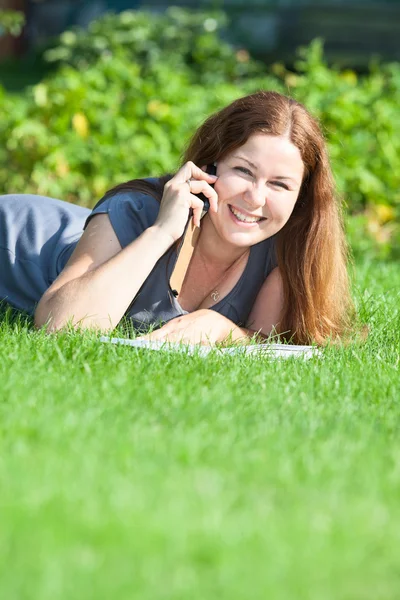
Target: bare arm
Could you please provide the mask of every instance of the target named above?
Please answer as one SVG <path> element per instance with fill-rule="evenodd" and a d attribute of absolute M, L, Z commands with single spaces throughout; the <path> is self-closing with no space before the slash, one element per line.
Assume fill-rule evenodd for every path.
<path fill-rule="evenodd" d="M 240 327 L 224 316 L 210 309 L 200 309 L 193 312 L 173 319 L 159 329 L 145 336 L 141 339 L 188 343 L 195 344 L 213 344 L 219 342 L 225 342 L 232 343 L 237 342 L 248 343 L 257 333 L 260 338 L 267 338 L 274 330 L 280 319 L 283 305 L 282 280 L 278 269 L 276 268 L 269 275 L 265 281 L 257 297 L 247 323 L 247 327 Z"/>
<path fill-rule="evenodd" d="M 63 271 L 44 294 L 39 303 L 35 312 L 35 323 L 37 327 L 47 326 L 48 332 L 59 329 L 70 323 L 75 326 L 105 330 L 113 329 L 121 319 L 129 305 L 159 259 L 183 233 L 191 208 L 195 223 L 199 224 L 203 203 L 195 194 L 202 192 L 209 198 L 212 208 L 217 211 L 217 196 L 214 190 L 209 184 L 215 182 L 216 177 L 206 173 L 191 162 L 187 162 L 165 186 L 159 212 L 155 224 L 147 229 L 136 239 L 122 250 L 107 214 L 101 214 L 93 216 Z M 186 184 L 191 178 L 191 185 Z"/>
<path fill-rule="evenodd" d="M 74 325 L 96 328 L 103 330 L 111 329 L 117 325 L 134 297 L 160 257 L 165 253 L 172 243 L 172 238 L 158 227 L 150 227 L 126 247 L 122 249 L 106 214 L 93 216 L 63 271 L 41 298 L 35 313 L 35 325 L 40 327 L 46 324 L 49 331 L 60 329 L 70 322 Z"/>

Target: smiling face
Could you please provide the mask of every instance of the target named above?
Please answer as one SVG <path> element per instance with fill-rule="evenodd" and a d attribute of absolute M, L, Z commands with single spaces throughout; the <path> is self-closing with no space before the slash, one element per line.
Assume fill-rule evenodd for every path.
<path fill-rule="evenodd" d="M 273 136 L 261 133 L 252 135 L 246 143 L 218 161 L 217 168 L 218 179 L 215 185 L 215 189 L 218 195 L 218 213 L 209 212 L 209 218 L 219 237 L 227 243 L 237 247 L 248 247 L 269 238 L 280 230 L 288 220 L 294 208 L 302 183 L 304 167 L 299 149 L 285 136 Z"/>

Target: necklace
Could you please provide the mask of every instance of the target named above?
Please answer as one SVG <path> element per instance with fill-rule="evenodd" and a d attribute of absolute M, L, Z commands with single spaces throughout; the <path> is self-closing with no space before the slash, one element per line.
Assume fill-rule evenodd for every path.
<path fill-rule="evenodd" d="M 223 275 L 217 282 L 213 287 L 211 292 L 207 292 L 203 300 L 208 296 L 212 299 L 214 303 L 218 302 L 220 298 L 220 294 L 219 289 L 226 279 L 230 273 L 232 273 L 236 267 L 240 264 L 244 257 L 247 257 L 249 251 L 248 249 L 241 255 L 228 267 Z M 206 262 L 201 254 L 199 254 L 202 263 L 208 275 L 210 278 L 210 274 Z"/>

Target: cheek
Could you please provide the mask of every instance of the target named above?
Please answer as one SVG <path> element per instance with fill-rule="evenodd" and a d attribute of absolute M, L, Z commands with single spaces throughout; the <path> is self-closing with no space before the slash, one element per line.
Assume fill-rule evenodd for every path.
<path fill-rule="evenodd" d="M 214 188 L 217 193 L 220 200 L 222 201 L 226 198 L 230 198 L 240 193 L 242 188 L 240 178 L 233 176 L 224 175 L 220 176 L 215 185 Z"/>
<path fill-rule="evenodd" d="M 219 201 L 220 200 L 221 202 L 228 194 L 229 196 L 229 187 L 226 183 L 226 182 L 218 180 L 215 185 L 214 188 L 217 193 Z"/>
<path fill-rule="evenodd" d="M 295 205 L 296 199 L 286 199 L 278 198 L 269 201 L 269 209 L 275 221 L 279 222 L 283 224 L 287 222 L 291 215 L 293 211 Z"/>

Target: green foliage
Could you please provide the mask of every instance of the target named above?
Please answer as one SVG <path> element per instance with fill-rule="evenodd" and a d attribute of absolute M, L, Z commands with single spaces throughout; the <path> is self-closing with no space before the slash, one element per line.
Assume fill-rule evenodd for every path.
<path fill-rule="evenodd" d="M 368 76 L 359 76 L 352 70 L 341 71 L 334 68 L 328 68 L 323 59 L 323 51 L 321 42 L 317 40 L 308 48 L 300 51 L 300 59 L 297 63 L 297 74 L 287 72 L 282 66 L 281 75 L 287 84 L 290 94 L 307 106 L 310 111 L 320 119 L 329 143 L 331 159 L 339 187 L 353 210 L 364 209 L 368 204 L 377 205 L 390 205 L 399 209 L 400 205 L 400 114 L 398 108 L 400 104 L 400 68 L 399 64 L 373 65 Z M 383 223 L 390 218 L 390 213 L 377 210 Z"/>
<path fill-rule="evenodd" d="M 163 173 L 178 167 L 180 156 L 189 137 L 206 116 L 243 93 L 237 82 L 245 79 L 254 84 L 250 74 L 261 72 L 260 67 L 243 52 L 235 54 L 230 46 L 221 42 L 213 29 L 220 21 L 213 17 L 171 8 L 164 17 L 129 11 L 118 16 L 108 15 L 92 25 L 87 35 L 81 31 L 64 33 L 61 37 L 64 44 L 47 53 L 47 58 L 64 57 L 56 71 L 26 93 L 24 97 L 13 98 L 3 93 L 0 101 L 0 168 L 0 185 L 5 192 L 17 190 L 40 193 L 90 205 L 114 184 L 131 178 Z M 100 51 L 100 38 L 109 41 L 108 49 Z M 75 50 L 68 55 L 68 43 L 73 47 L 72 40 L 76 43 Z M 270 86 L 276 82 L 271 76 L 263 85 Z M 188 33 L 179 41 L 179 31 L 187 29 Z"/>
<path fill-rule="evenodd" d="M 102 61 L 82 73 L 72 67 L 63 67 L 53 76 L 31 89 L 24 99 L 18 98 L 15 104 L 5 94 L 0 100 L 5 108 L 0 119 L 0 136 L 3 140 L 0 146 L 0 185 L 7 191 L 16 190 L 39 193 L 90 204 L 115 183 L 135 177 L 160 173 L 176 167 L 185 142 L 200 120 L 224 103 L 238 95 L 238 90 L 232 86 L 219 85 L 219 95 L 208 95 L 202 87 L 189 83 L 184 73 L 154 68 L 151 78 L 143 79 L 138 65 L 120 58 Z M 184 94 L 184 101 L 175 101 Z"/>
<path fill-rule="evenodd" d="M 368 74 L 361 76 L 350 70 L 340 71 L 325 64 L 321 42 L 317 41 L 300 51 L 295 73 L 277 63 L 268 69 L 253 60 L 245 50 L 235 50 L 218 37 L 225 20 L 220 13 L 200 13 L 174 8 L 161 15 L 132 11 L 116 15 L 107 15 L 91 25 L 88 31 L 76 30 L 64 33 L 55 47 L 47 51 L 46 59 L 58 64 L 56 70 L 22 96 L 12 96 L 0 90 L 0 189 L 4 192 L 36 192 L 91 205 L 108 189 L 116 183 L 136 177 L 160 174 L 177 168 L 183 150 L 191 134 L 207 115 L 239 96 L 263 88 L 288 93 L 306 105 L 320 120 L 327 137 L 335 175 L 341 192 L 351 212 L 366 212 L 372 236 L 386 245 L 394 234 L 392 224 L 400 214 L 400 68 L 398 64 L 373 65 Z"/>
<path fill-rule="evenodd" d="M 221 12 L 202 12 L 172 7 L 162 14 L 134 11 L 127 11 L 117 15 L 110 13 L 91 24 L 87 30 L 76 28 L 61 35 L 58 44 L 46 52 L 44 56 L 49 63 L 66 64 L 82 70 L 97 64 L 99 60 L 106 58 L 118 58 L 140 64 L 142 77 L 150 77 L 155 67 L 161 65 L 171 70 L 185 72 L 190 82 L 207 85 L 230 81 L 237 82 L 243 78 L 262 73 L 263 65 L 251 59 L 246 51 L 234 52 L 229 44 L 221 40 L 220 34 L 226 26 L 226 16 Z"/>
<path fill-rule="evenodd" d="M 19 36 L 25 23 L 25 18 L 23 13 L 18 11 L 8 10 L 0 10 L 0 37 L 6 34 L 10 34 L 14 36 Z"/>

